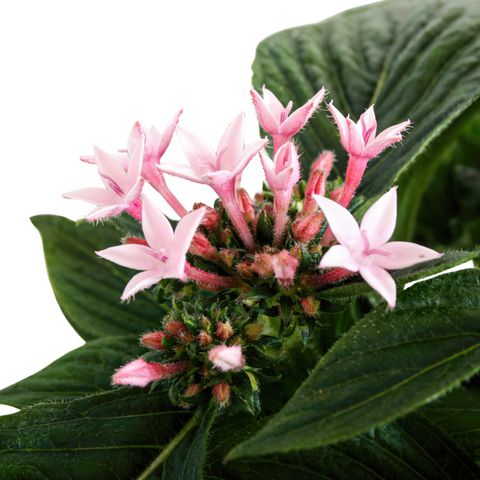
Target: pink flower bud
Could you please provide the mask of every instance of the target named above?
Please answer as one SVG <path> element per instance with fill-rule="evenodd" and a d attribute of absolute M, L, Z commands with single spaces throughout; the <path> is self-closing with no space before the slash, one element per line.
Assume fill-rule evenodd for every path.
<path fill-rule="evenodd" d="M 198 342 L 201 347 L 204 347 L 209 345 L 212 343 L 212 339 L 211 335 L 206 332 L 207 331 L 201 330 L 203 331 L 200 331 L 197 338 L 198 338 Z"/>
<path fill-rule="evenodd" d="M 227 372 L 225 371 L 239 370 L 243 368 L 245 364 L 245 360 L 243 356 L 242 349 L 240 345 L 229 346 L 225 345 L 220 345 L 212 348 L 208 353 L 208 357 L 215 367 L 222 371 Z"/>
<path fill-rule="evenodd" d="M 239 207 L 244 217 L 246 222 L 251 225 L 255 225 L 256 214 L 252 204 L 252 201 L 246 190 L 242 188 L 237 191 L 237 194 L 239 202 Z"/>
<path fill-rule="evenodd" d="M 250 278 L 254 276 L 252 269 L 252 262 L 244 261 L 243 262 L 239 262 L 236 266 L 237 271 L 241 278 Z"/>
<path fill-rule="evenodd" d="M 184 397 L 188 397 L 187 398 L 195 396 L 199 394 L 202 390 L 201 386 L 198 384 L 190 384 L 186 389 L 184 393 Z"/>
<path fill-rule="evenodd" d="M 312 296 L 308 296 L 301 299 L 300 302 L 301 305 L 303 310 L 307 316 L 313 316 L 318 312 L 319 306 L 319 302 Z"/>
<path fill-rule="evenodd" d="M 291 286 L 295 277 L 296 271 L 300 262 L 296 258 L 289 254 L 288 250 L 282 250 L 281 252 L 273 256 L 272 261 L 274 272 L 277 279 L 281 286 L 287 288 Z"/>
<path fill-rule="evenodd" d="M 225 321 L 227 322 L 218 322 L 216 326 L 216 331 L 215 333 L 218 338 L 222 340 L 227 340 L 233 336 L 234 335 L 234 331 L 230 321 Z"/>
<path fill-rule="evenodd" d="M 272 255 L 265 253 L 260 253 L 255 255 L 253 264 L 250 266 L 251 270 L 258 274 L 262 278 L 268 278 L 274 275 L 273 274 Z"/>
<path fill-rule="evenodd" d="M 180 321 L 170 320 L 165 324 L 165 330 L 169 335 L 176 336 L 180 336 L 180 334 L 187 332 L 187 329 L 184 323 Z"/>
<path fill-rule="evenodd" d="M 295 221 L 292 226 L 292 231 L 295 239 L 303 243 L 307 243 L 311 241 L 316 235 L 319 231 L 324 221 L 324 216 L 320 213 L 316 214 L 312 214 L 301 218 Z"/>
<path fill-rule="evenodd" d="M 309 215 L 316 212 L 318 208 L 318 203 L 311 197 L 316 194 L 325 196 L 327 180 L 333 166 L 334 158 L 334 154 L 330 151 L 325 151 L 320 154 L 311 166 L 309 179 L 308 180 L 305 191 L 305 198 L 302 213 L 304 215 Z"/>
<path fill-rule="evenodd" d="M 162 350 L 166 348 L 164 343 L 166 339 L 166 334 L 162 331 L 151 332 L 147 333 L 142 336 L 140 341 L 143 346 L 158 350 Z"/>
<path fill-rule="evenodd" d="M 213 396 L 220 406 L 224 407 L 228 405 L 230 401 L 230 388 L 228 384 L 224 383 L 219 383 L 221 384 L 216 384 L 212 389 L 212 394 Z"/>
<path fill-rule="evenodd" d="M 202 203 L 195 203 L 193 207 L 194 210 L 204 207 L 205 209 L 205 213 L 202 219 L 201 224 L 205 228 L 210 231 L 216 230 L 220 223 L 220 216 L 218 212 L 214 208 L 207 206 Z"/>
<path fill-rule="evenodd" d="M 206 259 L 213 260 L 217 258 L 218 253 L 216 248 L 212 245 L 204 234 L 198 232 L 193 236 L 192 242 L 190 246 L 189 253 Z"/>
<path fill-rule="evenodd" d="M 181 362 L 168 364 L 153 363 L 149 363 L 140 358 L 128 363 L 116 371 L 112 378 L 112 383 L 116 385 L 125 385 L 143 387 L 154 381 L 170 378 L 182 372 L 186 369 L 187 365 L 185 362 Z"/>

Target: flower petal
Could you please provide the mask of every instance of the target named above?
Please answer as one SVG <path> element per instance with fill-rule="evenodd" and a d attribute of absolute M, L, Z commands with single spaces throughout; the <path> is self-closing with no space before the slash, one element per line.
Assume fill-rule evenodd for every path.
<path fill-rule="evenodd" d="M 179 109 L 176 113 L 169 121 L 164 129 L 160 134 L 155 127 L 150 128 L 150 133 L 154 142 L 155 146 L 155 161 L 159 162 L 161 158 L 164 154 L 171 142 L 174 133 L 177 127 L 178 123 L 180 117 L 183 112 L 183 109 Z"/>
<path fill-rule="evenodd" d="M 192 132 L 184 128 L 179 126 L 176 131 L 184 152 L 192 168 L 199 177 L 208 172 L 215 169 L 216 165 L 216 156 L 210 145 Z"/>
<path fill-rule="evenodd" d="M 319 263 L 320 268 L 327 268 L 340 267 L 356 273 L 359 269 L 359 265 L 352 256 L 349 249 L 342 245 L 334 245 L 328 250 L 322 258 L 320 264 Z"/>
<path fill-rule="evenodd" d="M 266 132 L 271 133 L 279 133 L 279 124 L 266 105 L 261 95 L 257 93 L 253 88 L 250 92 L 260 125 Z"/>
<path fill-rule="evenodd" d="M 145 141 L 144 136 L 141 136 L 134 148 L 130 156 L 128 164 L 127 174 L 127 178 L 130 188 L 137 183 L 142 171 L 143 160 L 144 156 L 144 151 Z"/>
<path fill-rule="evenodd" d="M 395 282 L 391 276 L 387 271 L 380 267 L 372 264 L 372 265 L 360 267 L 359 273 L 369 285 L 381 295 L 387 302 L 390 308 L 394 308 L 396 303 L 396 286 Z"/>
<path fill-rule="evenodd" d="M 191 212 L 182 218 L 177 224 L 174 235 L 174 239 L 169 249 L 169 257 L 171 257 L 173 261 L 178 262 L 182 259 L 184 259 L 192 241 L 194 235 L 205 213 L 206 208 L 202 207 Z M 182 270 L 182 276 L 183 274 L 183 268 Z"/>
<path fill-rule="evenodd" d="M 365 155 L 372 158 L 378 155 L 386 148 L 402 140 L 402 133 L 411 123 L 409 120 L 400 124 L 391 127 L 387 129 L 382 132 L 372 141 L 368 144 L 365 151 Z"/>
<path fill-rule="evenodd" d="M 392 236 L 396 225 L 397 205 L 397 196 L 396 187 L 394 187 L 377 200 L 367 211 L 363 217 L 360 226 L 360 230 L 365 233 L 369 241 L 370 248 L 376 248 L 386 243 Z"/>
<path fill-rule="evenodd" d="M 162 212 L 158 206 L 151 201 L 148 197 L 143 197 L 142 220 L 142 226 L 145 237 L 149 245 L 155 250 L 159 251 L 162 249 L 167 248 L 173 240 L 174 236 L 172 227 L 169 221 Z"/>
<path fill-rule="evenodd" d="M 318 195 L 312 195 L 324 213 L 331 229 L 337 241 L 348 248 L 353 248 L 357 246 L 359 241 L 361 241 L 360 229 L 355 219 L 347 209 L 335 202 L 325 197 Z"/>
<path fill-rule="evenodd" d="M 356 123 L 349 117 L 347 117 L 346 120 L 348 131 L 348 135 L 349 139 L 347 151 L 350 155 L 363 156 L 363 152 L 365 145 L 362 134 L 362 130 L 361 125 Z"/>
<path fill-rule="evenodd" d="M 96 252 L 97 255 L 112 262 L 125 267 L 137 270 L 151 270 L 156 268 L 163 263 L 159 259 L 155 257 L 155 252 L 148 246 L 137 244 L 128 244 L 111 247 Z"/>
<path fill-rule="evenodd" d="M 251 160 L 267 145 L 268 141 L 267 139 L 261 139 L 248 144 L 242 152 L 242 156 L 237 163 L 233 171 L 233 175 L 236 176 L 243 172 L 243 171 Z"/>
<path fill-rule="evenodd" d="M 90 222 L 102 220 L 108 218 L 116 217 L 129 208 L 129 205 L 125 203 L 120 203 L 118 204 L 114 204 L 106 206 L 102 206 L 94 209 L 85 217 L 87 221 L 91 221 Z"/>
<path fill-rule="evenodd" d="M 175 176 L 197 183 L 204 183 L 202 179 L 197 174 L 194 169 L 190 166 L 182 164 L 175 164 L 172 163 L 168 164 L 159 164 L 158 169 L 162 172 Z"/>
<path fill-rule="evenodd" d="M 431 249 L 411 242 L 389 242 L 380 249 L 390 255 L 374 254 L 374 260 L 377 265 L 383 268 L 391 270 L 397 269 L 406 268 L 419 263 L 439 258 L 443 255 Z"/>
<path fill-rule="evenodd" d="M 244 119 L 245 115 L 242 111 L 239 115 L 237 115 L 227 127 L 218 144 L 217 151 L 217 169 L 222 170 L 233 171 L 241 157 L 244 146 Z"/>
<path fill-rule="evenodd" d="M 349 146 L 349 131 L 346 120 L 345 116 L 333 105 L 333 100 L 328 104 L 328 108 L 337 126 L 338 131 L 339 129 L 340 138 L 342 145 L 345 150 L 348 150 Z"/>
<path fill-rule="evenodd" d="M 122 294 L 121 299 L 126 300 L 140 291 L 144 290 L 154 285 L 160 281 L 164 276 L 162 270 L 153 270 L 141 272 L 133 276 L 131 280 L 127 284 Z"/>
<path fill-rule="evenodd" d="M 98 170 L 106 187 L 112 190 L 111 180 L 114 182 L 125 192 L 127 175 L 121 164 L 116 157 L 97 147 L 94 147 L 95 155 L 97 162 Z"/>
<path fill-rule="evenodd" d="M 119 202 L 119 197 L 113 192 L 103 188 L 92 187 L 88 188 L 85 188 L 62 194 L 65 198 L 85 201 L 93 204 L 99 206 L 105 206 L 115 204 Z"/>
<path fill-rule="evenodd" d="M 362 135 L 366 145 L 370 139 L 374 139 L 376 135 L 377 123 L 374 110 L 374 106 L 372 104 L 360 117 L 360 124 L 362 128 Z"/>
<path fill-rule="evenodd" d="M 263 86 L 262 90 L 264 103 L 275 119 L 279 123 L 281 117 L 285 110 L 285 108 L 276 96 L 270 90 Z"/>

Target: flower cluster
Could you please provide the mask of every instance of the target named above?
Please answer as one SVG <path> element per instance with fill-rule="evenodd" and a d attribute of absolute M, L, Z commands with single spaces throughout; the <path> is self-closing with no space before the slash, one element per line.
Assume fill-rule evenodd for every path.
<path fill-rule="evenodd" d="M 141 342 L 150 352 L 120 368 L 113 376 L 114 384 L 144 387 L 153 382 L 171 378 L 173 392 L 171 396 L 177 403 L 186 405 L 208 392 L 222 405 L 228 405 L 233 385 L 241 398 L 250 398 L 258 386 L 254 373 L 255 353 L 247 354 L 255 343 L 266 344 L 260 337 L 269 335 L 251 314 L 241 315 L 227 307 L 221 310 L 215 302 L 211 314 L 189 312 L 189 305 L 200 292 L 229 292 L 229 301 L 237 299 L 248 309 L 248 292 L 267 291 L 272 298 L 283 295 L 305 319 L 320 314 L 316 293 L 327 286 L 358 274 L 393 308 L 396 301 L 396 284 L 388 272 L 440 257 L 437 252 L 413 243 L 390 241 L 396 222 L 396 187 L 372 204 L 359 224 L 347 208 L 354 197 L 369 161 L 388 147 L 400 141 L 410 122 L 406 121 L 378 133 L 373 105 L 362 114 L 357 123 L 346 117 L 330 101 L 328 108 L 338 128 L 342 146 L 349 155 L 344 183 L 328 181 L 335 159 L 333 151 L 322 151 L 311 167 L 307 181 L 301 180 L 299 154 L 294 138 L 317 110 L 326 95 L 323 88 L 304 105 L 292 112 L 292 101 L 286 107 L 265 87 L 261 95 L 253 89 L 251 94 L 261 128 L 271 137 L 244 144 L 244 114 L 238 115 L 226 129 L 215 150 L 195 134 L 178 125 L 182 110 L 174 116 L 162 133 L 135 123 L 128 138 L 127 148 L 111 154 L 96 147 L 95 155 L 82 157 L 83 161 L 96 165 L 105 188 L 87 188 L 65 194 L 69 198 L 84 200 L 96 205 L 86 220 L 97 221 L 127 212 L 141 223 L 143 236 L 124 238 L 122 244 L 97 252 L 100 257 L 138 271 L 126 286 L 122 296 L 123 301 L 165 279 L 177 279 L 187 285 L 194 284 L 196 289 L 182 293 L 181 309 L 172 301 L 172 310 L 158 330 L 144 335 Z M 166 185 L 165 174 L 210 186 L 219 197 L 213 208 L 198 202 L 190 213 Z M 241 186 L 242 171 L 256 156 L 262 162 L 267 186 L 252 199 Z M 146 181 L 164 198 L 180 217 L 175 229 L 153 201 L 142 192 Z M 189 164 L 169 164 L 161 161 L 175 131 Z M 241 393 L 241 381 L 247 381 L 249 396 Z M 243 380 L 233 380 L 241 373 Z"/>

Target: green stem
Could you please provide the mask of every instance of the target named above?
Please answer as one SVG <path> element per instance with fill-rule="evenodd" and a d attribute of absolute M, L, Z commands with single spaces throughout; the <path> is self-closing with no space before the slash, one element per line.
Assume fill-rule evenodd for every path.
<path fill-rule="evenodd" d="M 197 425 L 200 418 L 202 414 L 202 410 L 198 409 L 196 413 L 193 416 L 184 426 L 180 431 L 151 463 L 137 478 L 136 480 L 148 480 L 152 474 L 154 474 L 156 471 L 162 464 L 170 455 L 173 451 L 193 428 Z"/>

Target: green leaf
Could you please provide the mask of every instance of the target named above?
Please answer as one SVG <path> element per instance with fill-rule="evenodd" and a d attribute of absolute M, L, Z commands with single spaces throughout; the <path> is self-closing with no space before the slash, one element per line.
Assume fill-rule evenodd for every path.
<path fill-rule="evenodd" d="M 139 334 L 151 328 L 158 328 L 164 311 L 150 292 L 139 293 L 133 303 L 121 304 L 120 297 L 126 284 L 133 274 L 131 271 L 95 256 L 95 251 L 119 244 L 121 236 L 117 227 L 108 222 L 96 225 L 82 221 L 77 223 L 65 218 L 50 215 L 32 217 L 32 222 L 39 231 L 42 238 L 49 277 L 57 300 L 64 314 L 75 330 L 87 341 L 108 336 L 131 334 Z"/>
<path fill-rule="evenodd" d="M 478 461 L 480 458 L 480 391 L 477 389 L 469 389 L 462 387 L 439 399 L 422 408 L 421 413 L 449 435 Z"/>
<path fill-rule="evenodd" d="M 37 373 L 23 380 L 0 391 L 0 402 L 20 408 L 47 400 L 67 400 L 110 389 L 111 385 L 110 380 L 113 372 L 127 361 L 139 356 L 143 352 L 138 343 L 138 339 L 134 336 L 105 337 L 107 338 L 92 341 L 66 354 Z"/>
<path fill-rule="evenodd" d="M 81 399 L 68 402 L 39 404 L 12 415 L 0 417 L 0 478 L 11 480 L 61 480 L 133 479 L 162 449 L 182 424 L 192 415 L 188 412 L 173 409 L 166 394 L 158 390 L 150 394 L 143 391 L 122 389 L 113 392 L 97 394 Z"/>
<path fill-rule="evenodd" d="M 259 44 L 253 68 L 253 84 L 258 90 L 265 83 L 285 104 L 291 99 L 298 108 L 324 84 L 340 110 L 357 118 L 370 104 L 375 104 L 380 130 L 409 118 L 413 121 L 414 128 L 407 134 L 401 146 L 387 151 L 377 159 L 371 161 L 361 188 L 362 193 L 372 196 L 382 192 L 415 162 L 430 143 L 448 128 L 453 121 L 480 97 L 480 35 L 480 6 L 476 0 L 461 0 L 454 2 L 444 0 L 404 1 L 387 1 L 345 12 L 323 22 L 282 31 L 265 39 Z M 315 116 L 297 140 L 303 151 L 303 171 L 307 174 L 309 165 L 323 148 L 333 149 L 340 156 L 338 167 L 343 173 L 345 164 L 345 156 L 338 142 L 336 130 L 325 112 Z M 434 160 L 430 157 L 422 157 L 422 161 Z"/>
<path fill-rule="evenodd" d="M 294 453 L 234 461 L 224 467 L 221 478 L 227 478 L 231 480 L 249 480 L 253 478 L 260 480 L 310 480 L 314 479 L 365 480 L 393 479 L 397 480 L 428 479 L 479 479 L 480 469 L 445 434 L 418 416 L 411 415 L 392 424 L 374 429 L 351 440 L 334 445 Z"/>
<path fill-rule="evenodd" d="M 473 251 L 462 251 L 452 250 L 445 252 L 441 258 L 430 261 L 417 264 L 411 267 L 391 272 L 396 281 L 398 290 L 403 288 L 407 283 L 440 273 L 443 271 L 462 264 L 480 257 L 480 248 Z M 332 287 L 317 293 L 318 297 L 337 303 L 349 303 L 355 298 L 362 295 L 373 293 L 373 291 L 369 285 L 362 281 L 355 281 Z"/>
<path fill-rule="evenodd" d="M 434 399 L 480 370 L 480 270 L 473 269 L 452 273 L 417 284 L 399 295 L 396 310 L 388 311 L 382 306 L 366 316 L 347 332 L 319 362 L 309 377 L 282 410 L 256 435 L 233 450 L 230 458 L 296 450 L 326 445 L 346 439 L 381 424 L 389 422 Z"/>

